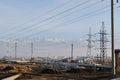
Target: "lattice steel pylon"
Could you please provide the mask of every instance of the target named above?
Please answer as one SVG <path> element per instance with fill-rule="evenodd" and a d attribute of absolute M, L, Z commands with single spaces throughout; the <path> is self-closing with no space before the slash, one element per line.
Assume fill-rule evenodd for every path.
<path fill-rule="evenodd" d="M 92 46 L 92 41 L 91 37 L 92 39 L 91 30 L 91 26 L 89 29 L 88 39 L 87 42 L 88 40 L 87 51 L 87 55 L 85 55 L 89 58 L 93 57 L 92 56 L 91 52 Z"/>
<path fill-rule="evenodd" d="M 102 64 L 106 63 L 105 62 L 105 58 L 107 53 L 106 48 L 107 50 L 106 46 L 107 48 L 107 43 L 108 41 L 106 36 L 107 34 L 105 29 L 104 22 L 102 22 L 102 25 L 100 31 L 100 59 Z"/>

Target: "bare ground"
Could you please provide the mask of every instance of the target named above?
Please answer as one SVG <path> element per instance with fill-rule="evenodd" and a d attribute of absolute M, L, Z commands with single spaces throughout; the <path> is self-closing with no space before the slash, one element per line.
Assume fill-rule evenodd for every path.
<path fill-rule="evenodd" d="M 43 73 L 42 71 L 41 73 L 41 69 L 40 69 L 42 65 L 38 64 L 24 64 L 8 63 L 1 63 L 0 66 L 0 79 L 13 75 L 18 73 L 22 73 L 22 75 L 17 79 L 15 80 L 108 80 L 112 79 L 116 77 L 120 77 L 120 76 L 119 72 L 118 75 L 114 76 L 111 75 L 111 71 L 107 70 L 101 71 L 96 71 L 96 72 L 92 70 L 88 69 L 85 69 L 75 70 L 63 72 L 61 70 L 61 72 L 56 69 L 52 70 L 51 69 L 45 70 L 47 71 Z"/>

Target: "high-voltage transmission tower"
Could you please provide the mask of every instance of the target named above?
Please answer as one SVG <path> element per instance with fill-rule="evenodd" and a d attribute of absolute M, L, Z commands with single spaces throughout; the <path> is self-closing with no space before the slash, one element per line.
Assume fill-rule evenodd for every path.
<path fill-rule="evenodd" d="M 91 35 L 91 28 L 89 28 L 88 40 L 86 41 L 88 41 L 87 50 L 87 55 L 86 56 L 90 58 L 92 57 L 91 50 L 93 46 L 92 45 L 92 36 L 94 35 Z"/>
<path fill-rule="evenodd" d="M 17 43 L 15 41 L 15 58 L 17 58 Z"/>
<path fill-rule="evenodd" d="M 71 47 L 71 63 L 73 59 L 73 46 L 74 46 L 72 42 Z"/>
<path fill-rule="evenodd" d="M 31 61 L 33 57 L 33 43 L 31 43 Z"/>
<path fill-rule="evenodd" d="M 106 63 L 105 62 L 105 58 L 108 56 L 106 56 L 107 54 L 107 50 L 106 52 L 107 46 L 107 42 L 109 42 L 107 39 L 106 35 L 107 35 L 104 24 L 104 22 L 102 22 L 102 26 L 101 27 L 99 35 L 100 33 L 100 59 L 102 64 Z"/>

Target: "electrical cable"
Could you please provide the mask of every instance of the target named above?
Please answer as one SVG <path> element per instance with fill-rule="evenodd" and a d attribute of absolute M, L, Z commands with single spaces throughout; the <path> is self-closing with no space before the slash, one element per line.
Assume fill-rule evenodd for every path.
<path fill-rule="evenodd" d="M 21 30 L 21 26 L 22 26 L 26 24 L 29 23 L 37 19 L 37 18 L 40 18 L 41 16 L 36 16 L 36 17 L 32 18 L 26 22 L 25 22 L 17 26 L 15 26 L 9 29 L 9 32 L 13 32 L 13 30 L 16 31 L 16 29 Z M 56 10 L 58 10 L 60 8 L 64 7 L 65 6 L 73 1 L 72 0 L 69 0 L 69 1 L 63 3 L 53 9 L 52 9 L 42 14 L 42 17 L 43 15 L 46 15 Z M 2 32 L 2 33 L 0 33 L 1 35 L 3 33 L 5 34 L 6 32 Z M 7 32 L 8 34 L 10 34 Z M 15 29 L 15 28 L 17 28 Z"/>
<path fill-rule="evenodd" d="M 58 16 L 70 11 L 78 7 L 83 5 L 88 2 L 90 1 L 88 0 L 86 1 L 85 1 L 74 6 L 68 9 L 61 12 L 57 14 L 47 18 L 42 20 L 39 22 L 32 25 L 30 26 L 34 26 L 37 25 L 41 23 L 43 23 L 52 19 Z M 19 32 L 24 30 L 27 29 L 28 29 L 29 25 L 28 27 L 22 28 Z"/>
<path fill-rule="evenodd" d="M 91 7 L 96 5 L 101 2 L 99 1 L 94 3 L 93 3 L 83 8 L 80 8 L 79 11 L 81 11 Z M 38 27 L 40 26 L 35 27 L 30 26 L 31 28 L 20 31 L 21 32 L 18 32 L 23 34 L 23 32 L 26 32 L 24 33 L 29 32 Z M 63 19 L 62 18 L 70 15 L 78 11 L 79 10 L 72 12 L 59 18 L 57 18 L 57 20 Z M 49 25 L 51 23 L 56 20 L 55 18 L 54 20 L 53 20 L 46 24 L 40 25 L 41 26 Z M 41 28 L 42 27 L 40 27 L 40 28 Z"/>
<path fill-rule="evenodd" d="M 98 10 L 93 11 L 90 13 L 85 14 L 79 17 L 80 18 L 83 17 L 83 19 L 80 19 L 83 20 L 83 19 L 87 19 L 88 17 L 92 17 L 92 16 L 98 15 L 103 13 L 111 9 L 104 10 L 104 9 L 106 9 L 106 7 L 102 8 Z M 78 17 L 68 21 L 68 22 L 66 22 L 65 24 L 64 23 L 62 23 L 56 26 L 54 26 L 41 31 L 37 32 L 33 34 L 29 34 L 29 36 L 34 36 L 40 33 L 45 32 L 54 28 L 54 29 L 60 26 L 66 25 L 65 24 L 68 24 L 69 25 L 69 24 L 72 24 L 80 21 L 80 20 L 74 21 L 74 22 L 68 23 L 68 22 L 73 21 L 74 19 L 78 19 Z M 99 12 L 100 10 L 104 10 L 104 11 Z M 84 18 L 85 16 L 88 16 L 87 18 Z M 94 11 L 96 14 L 93 14 Z M 108 8 L 108 7 L 107 7 Z M 96 11 L 97 11 L 97 12 Z"/>

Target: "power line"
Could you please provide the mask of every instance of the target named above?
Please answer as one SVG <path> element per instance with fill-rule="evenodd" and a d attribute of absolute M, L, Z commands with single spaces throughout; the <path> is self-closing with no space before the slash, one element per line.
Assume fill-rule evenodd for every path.
<path fill-rule="evenodd" d="M 28 21 L 21 24 L 17 26 L 13 26 L 15 27 L 9 29 L 9 32 L 14 33 L 12 32 L 17 30 L 14 28 L 18 28 L 18 30 L 21 30 L 21 26 L 22 26 L 35 20 L 38 18 L 42 17 L 40 16 L 37 16 L 29 20 Z M 46 15 L 62 7 L 63 7 L 68 4 L 72 2 L 72 0 L 70 0 L 68 1 L 63 3 L 59 5 L 55 8 L 48 11 L 42 14 L 42 16 L 45 15 Z M 5 34 L 7 32 L 3 32 L 0 34 L 4 33 Z M 29 26 L 28 25 L 28 27 L 29 27 Z"/>
<path fill-rule="evenodd" d="M 69 21 L 69 24 L 70 24 L 80 21 L 80 20 L 74 21 L 72 20 L 78 19 L 83 17 L 85 19 L 84 17 L 92 15 L 91 16 L 99 15 L 98 14 L 106 12 L 107 11 L 103 9 L 107 9 L 108 7 L 108 5 L 104 7 L 96 10 L 94 11 L 92 11 L 88 13 L 81 16 L 80 16 L 66 22 L 67 23 L 64 22 L 60 24 L 46 29 L 38 32 L 35 33 L 37 34 L 32 33 L 32 34 L 37 35 L 39 33 L 44 32 L 56 27 L 57 28 L 59 26 L 63 26 L 64 24 L 68 24 Z M 103 10 L 105 11 L 99 12 L 102 10 Z M 73 22 L 70 23 L 71 20 Z M 82 20 L 84 19 L 80 19 Z M 93 14 L 94 13 L 96 14 Z M 29 35 L 30 37 L 30 34 Z"/>
<path fill-rule="evenodd" d="M 93 6 L 98 5 L 96 4 L 100 3 L 100 1 L 96 1 L 98 2 L 95 2 L 83 8 L 79 9 L 79 12 L 80 11 L 84 10 Z M 32 27 L 34 25 L 30 26 L 31 28 L 27 29 L 27 27 L 24 31 L 23 29 L 22 32 L 20 31 L 19 33 L 23 33 L 21 34 L 26 33 L 26 31 L 29 32 L 38 27 L 40 26 L 34 27 Z M 58 20 L 59 20 L 63 18 L 64 17 L 66 17 L 72 14 L 73 13 L 77 12 L 78 10 L 73 12 L 72 12 L 66 15 L 59 18 L 56 19 Z M 40 25 L 41 26 L 49 25 L 51 23 L 56 20 L 55 18 L 54 20 L 53 20 L 46 24 Z M 17 33 L 16 35 L 18 35 Z"/>
<path fill-rule="evenodd" d="M 44 32 L 50 30 L 50 28 L 44 30 L 39 32 L 39 33 Z M 78 22 L 78 20 L 77 21 L 73 21 L 73 19 L 71 21 L 73 21 L 72 23 L 69 23 L 69 24 L 75 23 L 75 22 Z M 16 37 L 19 36 L 18 33 L 16 33 Z M 90 14 L 88 13 L 88 14 L 86 14 L 88 17 Z M 87 17 L 84 14 L 83 17 Z M 79 20 L 82 16 L 78 18 Z M 55 26 L 51 27 L 51 28 L 54 28 Z M 81 20 L 83 20 L 82 18 Z M 62 25 L 61 23 L 60 25 Z M 56 25 L 59 26 L 59 25 Z M 99 14 L 99 13 L 98 14 Z M 77 18 L 76 18 L 77 19 Z M 24 31 L 24 30 L 23 31 Z M 22 34 L 23 34 L 23 33 Z M 21 36 L 22 36 L 22 35 Z"/>
<path fill-rule="evenodd" d="M 59 13 L 55 15 L 54 15 L 40 21 L 40 22 L 30 25 L 32 26 L 39 25 L 37 24 L 43 23 L 52 19 L 58 16 L 70 11 L 74 9 L 87 3 L 88 2 L 90 1 L 88 0 L 86 1 L 85 1 L 74 6 L 70 8 Z M 28 29 L 28 27 L 31 27 L 29 26 L 24 28 L 23 28 L 18 32 L 25 31 L 23 30 Z"/>
<path fill-rule="evenodd" d="M 23 37 L 23 35 L 20 37 L 24 38 L 30 36 L 35 36 L 33 37 L 38 36 L 36 35 L 50 30 L 54 28 L 54 29 L 64 25 L 64 26 L 67 25 L 69 25 L 80 21 L 84 19 L 88 19 L 88 17 L 90 17 L 102 14 L 108 11 L 110 9 L 105 10 L 100 12 L 98 12 L 94 14 L 92 12 L 92 15 L 90 14 L 86 16 L 85 17 L 87 18 L 83 18 L 83 19 L 71 22 L 68 23 L 67 21 L 66 24 L 63 23 L 55 26 L 53 26 L 49 28 L 45 29 L 41 31 L 30 34 L 27 34 L 27 35 Z M 82 17 L 81 15 L 80 19 Z M 72 21 L 71 19 L 70 21 Z"/>
<path fill-rule="evenodd" d="M 102 13 L 110 9 L 107 9 L 107 8 L 110 8 L 108 7 L 110 5 L 104 6 L 103 8 L 98 9 L 94 11 L 91 11 L 91 12 L 85 14 L 75 18 L 73 19 L 80 19 L 81 18 L 84 17 L 84 16 L 87 17 L 87 16 L 95 16 L 95 15 L 98 15 L 99 13 Z M 76 21 L 74 21 L 72 23 L 76 22 Z M 104 10 L 104 11 L 101 11 L 101 10 Z M 94 15 L 93 13 L 95 13 Z M 107 9 L 107 10 L 106 10 Z M 84 19 L 85 19 L 85 18 Z M 72 21 L 72 20 L 71 20 Z M 78 20 L 77 20 L 78 21 Z"/>
<path fill-rule="evenodd" d="M 40 33 L 47 31 L 51 29 L 56 28 L 60 26 L 62 26 L 66 24 L 67 25 L 68 24 L 72 24 L 80 21 L 81 20 L 74 21 L 72 20 L 76 19 L 75 17 L 74 19 L 67 21 L 70 23 L 65 22 L 67 23 L 64 23 L 51 27 L 41 31 L 31 34 L 27 35 L 28 36 L 33 36 L 34 34 L 34 36 L 39 34 Z M 102 11 L 101 12 L 99 8 L 99 10 L 96 10 L 90 13 L 88 13 L 80 17 L 79 18 L 84 17 L 84 18 L 80 20 L 87 19 L 89 17 L 90 17 L 102 14 L 105 12 L 107 12 L 109 9 L 108 10 L 107 8 L 109 7 L 105 8 L 105 7 L 101 9 L 105 11 Z M 95 14 L 92 13 L 95 12 Z M 72 21 L 74 22 L 69 22 Z M 78 19 L 78 17 L 76 18 Z M 106 9 L 106 10 L 103 9 Z M 97 12 L 96 13 L 96 11 L 97 11 Z M 85 17 L 86 17 L 86 18 L 85 19 Z M 25 37 L 25 36 L 24 35 L 24 37 Z"/>

